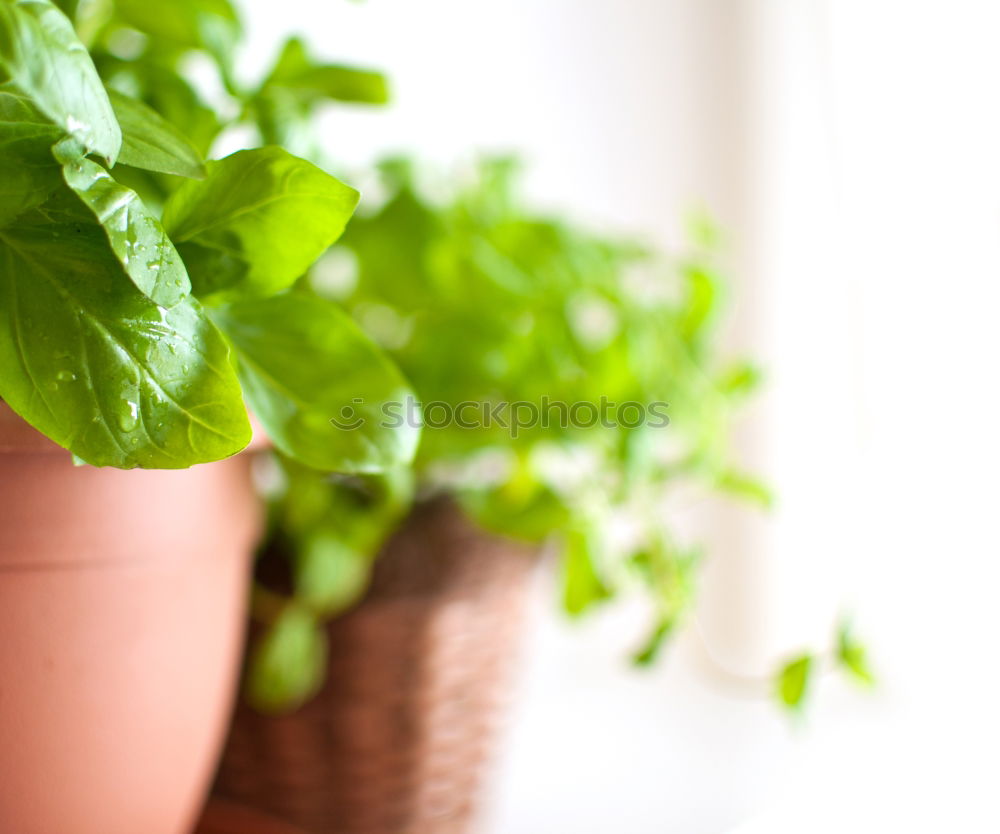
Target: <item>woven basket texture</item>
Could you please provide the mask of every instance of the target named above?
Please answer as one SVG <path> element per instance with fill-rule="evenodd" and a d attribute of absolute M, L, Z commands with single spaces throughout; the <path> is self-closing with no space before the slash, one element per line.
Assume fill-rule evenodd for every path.
<path fill-rule="evenodd" d="M 377 561 L 370 590 L 359 605 L 329 625 L 329 667 L 326 685 L 315 698 L 291 715 L 263 716 L 242 705 L 238 708 L 217 783 L 216 794 L 263 811 L 313 834 L 469 834 L 474 824 L 477 804 L 507 701 L 536 553 L 526 546 L 481 532 L 446 498 L 420 505 L 387 544 Z"/>

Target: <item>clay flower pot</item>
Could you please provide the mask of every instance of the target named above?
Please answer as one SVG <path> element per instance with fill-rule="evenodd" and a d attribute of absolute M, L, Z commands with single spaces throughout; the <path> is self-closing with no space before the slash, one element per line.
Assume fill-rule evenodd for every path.
<path fill-rule="evenodd" d="M 260 513 L 250 480 L 248 454 L 182 471 L 125 471 L 74 466 L 68 455 L 0 405 L 0 832 L 25 834 L 189 834 L 202 804 L 233 704 L 244 625 L 250 555 L 259 530 Z"/>

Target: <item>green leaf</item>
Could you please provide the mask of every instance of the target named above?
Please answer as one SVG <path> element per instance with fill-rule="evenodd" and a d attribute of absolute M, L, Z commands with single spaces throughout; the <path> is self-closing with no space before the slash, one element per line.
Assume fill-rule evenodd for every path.
<path fill-rule="evenodd" d="M 754 375 L 747 365 L 728 373 L 712 326 L 726 294 L 713 262 L 713 235 L 704 229 L 689 256 L 661 258 L 638 242 L 607 237 L 524 205 L 508 162 L 488 162 L 449 182 L 402 160 L 383 167 L 381 199 L 349 224 L 340 245 L 310 273 L 310 285 L 337 298 L 391 354 L 426 404 L 438 401 L 452 408 L 428 409 L 416 475 L 424 486 L 455 489 L 478 523 L 506 534 L 566 538 L 561 558 L 562 602 L 571 616 L 586 613 L 621 590 L 640 590 L 650 602 L 653 629 L 636 660 L 651 663 L 671 633 L 689 617 L 696 594 L 697 551 L 671 534 L 671 502 L 690 491 L 732 491 L 764 503 L 771 497 L 764 487 L 733 468 L 728 439 L 736 396 L 750 388 Z M 264 90 L 283 93 L 281 125 L 287 103 L 311 99 L 290 94 L 300 75 L 308 77 L 308 56 L 293 42 Z M 628 539 L 619 541 L 609 521 L 622 515 L 628 523 Z M 523 421 L 516 439 L 509 418 L 515 408 Z M 481 409 L 458 409 L 461 403 L 487 404 L 488 419 Z M 506 422 L 489 404 L 507 403 Z"/>
<path fill-rule="evenodd" d="M 61 184 L 61 172 L 51 153 L 51 148 L 63 135 L 57 127 L 48 123 L 45 118 L 27 99 L 8 88 L 0 87 L 0 228 L 25 211 L 44 202 Z"/>
<path fill-rule="evenodd" d="M 750 501 L 765 509 L 772 507 L 774 499 L 773 494 L 769 487 L 761 481 L 745 473 L 734 470 L 727 470 L 719 475 L 716 481 L 716 488 L 722 492 L 738 498 Z"/>
<path fill-rule="evenodd" d="M 803 654 L 784 665 L 780 670 L 777 676 L 776 685 L 778 699 L 783 706 L 790 710 L 799 710 L 803 706 L 810 684 L 815 662 L 814 656 L 807 654 Z"/>
<path fill-rule="evenodd" d="M 544 484 L 532 482 L 529 489 L 522 493 L 508 488 L 497 490 L 475 490 L 464 492 L 461 497 L 462 505 L 480 526 L 506 536 L 533 542 L 542 542 L 556 529 L 563 527 L 569 518 L 569 513 L 560 496 Z"/>
<path fill-rule="evenodd" d="M 293 709 L 303 703 L 317 691 L 324 677 L 327 658 L 327 637 L 310 613 L 298 606 L 288 606 L 252 650 L 249 660 L 245 685 L 248 702 L 260 712 L 271 713 Z"/>
<path fill-rule="evenodd" d="M 182 261 L 156 217 L 147 210 L 135 192 L 112 179 L 102 167 L 87 159 L 69 156 L 57 150 L 57 156 L 64 161 L 63 172 L 66 183 L 91 212 L 106 234 L 112 250 L 127 274 L 142 293 L 162 307 L 172 307 L 190 293 L 191 286 Z"/>
<path fill-rule="evenodd" d="M 249 406 L 279 450 L 313 468 L 341 472 L 377 472 L 409 461 L 413 457 L 420 430 L 401 421 L 388 422 L 382 412 L 383 404 L 402 401 L 412 394 L 396 367 L 338 306 L 322 299 L 298 293 L 289 293 L 269 299 L 233 304 L 214 313 L 217 322 L 234 345 L 239 373 Z"/>
<path fill-rule="evenodd" d="M 285 44 L 273 69 L 252 98 L 249 107 L 264 144 L 279 144 L 306 157 L 322 156 L 322 141 L 316 129 L 315 109 L 324 102 L 335 101 L 383 105 L 389 99 L 387 78 L 381 72 L 335 64 L 323 64 L 310 59 L 300 38 L 290 38 Z"/>
<path fill-rule="evenodd" d="M 633 656 L 633 662 L 638 666 L 651 666 L 656 662 L 676 628 L 676 619 L 667 617 L 660 620 L 649 635 L 645 643 Z"/>
<path fill-rule="evenodd" d="M 238 152 L 220 161 L 210 163 L 205 181 L 185 181 L 169 199 L 164 209 L 163 223 L 185 261 L 196 295 L 224 300 L 247 299 L 272 295 L 292 285 L 341 234 L 359 199 L 357 192 L 315 166 L 275 146 Z"/>
<path fill-rule="evenodd" d="M 310 58 L 301 39 L 293 37 L 287 40 L 272 71 L 263 85 L 263 89 L 279 87 L 294 91 L 309 99 L 323 98 L 356 103 L 385 104 L 389 99 L 388 81 L 382 72 L 335 64 L 320 64 Z"/>
<path fill-rule="evenodd" d="M 278 145 L 299 156 L 310 158 L 320 158 L 323 153 L 321 139 L 317 131 L 312 106 L 294 91 L 283 88 L 268 88 L 253 98 L 251 113 L 260 137 L 260 145 Z"/>
<path fill-rule="evenodd" d="M 190 81 L 170 66 L 150 61 L 128 62 L 101 54 L 99 66 L 102 77 L 108 79 L 115 88 L 146 103 L 169 124 L 184 135 L 203 159 L 208 153 L 215 139 L 223 127 L 220 114 L 206 104 Z"/>
<path fill-rule="evenodd" d="M 151 108 L 139 101 L 114 90 L 109 90 L 109 96 L 123 133 L 123 142 L 118 162 L 141 169 L 199 179 L 205 176 L 204 162 L 198 152 L 181 132 L 170 124 Z"/>
<path fill-rule="evenodd" d="M 106 92 L 87 50 L 78 39 L 68 18 L 48 0 L 5 0 L 0 6 L 0 80 L 7 80 L 34 104 L 47 119 L 83 145 L 86 150 L 101 155 L 112 165 L 118 155 L 122 140 L 120 129 Z"/>
<path fill-rule="evenodd" d="M 408 466 L 402 466 L 374 475 L 333 477 L 329 474 L 303 465 L 282 455 L 279 459 L 284 474 L 285 488 L 280 507 L 274 517 L 285 535 L 295 542 L 305 542 L 316 536 L 321 539 L 332 536 L 355 554 L 362 555 L 369 561 L 386 536 L 410 507 L 413 497 L 413 472 Z"/>
<path fill-rule="evenodd" d="M 145 0 L 115 0 L 116 9 L 123 21 L 154 39 L 185 48 L 204 49 L 228 65 L 232 50 L 241 35 L 242 28 L 234 6 L 227 0 L 170 0 L 169 6 Z"/>
<path fill-rule="evenodd" d="M 740 397 L 754 392 L 761 385 L 762 373 L 759 367 L 753 363 L 744 361 L 735 364 L 727 369 L 720 377 L 718 384 L 721 391 L 728 395 Z"/>
<path fill-rule="evenodd" d="M 689 263 L 683 269 L 687 293 L 678 325 L 681 337 L 689 342 L 694 342 L 700 337 L 717 305 L 720 283 L 716 275 L 702 263 Z"/>
<path fill-rule="evenodd" d="M 836 657 L 839 665 L 857 682 L 867 687 L 875 686 L 875 678 L 869 663 L 866 647 L 857 640 L 853 634 L 850 624 L 845 621 L 838 628 Z"/>
<path fill-rule="evenodd" d="M 133 284 L 110 247 L 106 232 L 75 195 L 65 188 L 0 232 L 0 374 L 0 396 L 31 425 L 93 466 L 180 468 L 233 455 L 250 441 L 250 427 L 225 341 L 191 298 L 167 310 L 144 296 Z"/>
<path fill-rule="evenodd" d="M 646 533 L 642 546 L 629 557 L 629 564 L 644 582 L 656 608 L 656 624 L 645 644 L 632 658 L 637 665 L 652 665 L 658 658 L 665 644 L 683 621 L 694 602 L 696 589 L 695 572 L 700 560 L 700 552 L 696 549 L 682 550 L 676 546 L 662 530 L 655 529 Z"/>
<path fill-rule="evenodd" d="M 580 615 L 596 604 L 612 597 L 612 592 L 597 568 L 597 537 L 594 532 L 580 527 L 575 527 L 567 533 L 562 556 L 563 588 L 563 605 L 568 614 L 575 616 Z"/>
<path fill-rule="evenodd" d="M 75 16 L 80 0 L 54 0 L 54 3 L 71 19 Z"/>
<path fill-rule="evenodd" d="M 323 530 L 308 536 L 300 544 L 295 553 L 295 586 L 297 599 L 311 610 L 322 616 L 329 616 L 345 609 L 358 600 L 367 586 L 370 574 L 372 557 L 349 545 L 336 534 Z"/>

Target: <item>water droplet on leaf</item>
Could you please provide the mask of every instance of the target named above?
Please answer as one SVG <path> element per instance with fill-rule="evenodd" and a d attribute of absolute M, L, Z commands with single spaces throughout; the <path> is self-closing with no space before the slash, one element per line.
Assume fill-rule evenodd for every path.
<path fill-rule="evenodd" d="M 124 404 L 125 408 L 118 414 L 118 421 L 120 426 L 123 431 L 131 431 L 136 427 L 138 420 L 138 404 L 127 400 Z"/>

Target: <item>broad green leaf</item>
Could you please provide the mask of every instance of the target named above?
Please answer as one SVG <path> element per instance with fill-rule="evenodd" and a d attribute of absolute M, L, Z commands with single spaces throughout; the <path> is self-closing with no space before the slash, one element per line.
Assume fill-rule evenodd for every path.
<path fill-rule="evenodd" d="M 143 0 L 115 0 L 116 11 L 126 23 L 153 38 L 187 48 L 203 49 L 215 55 L 228 53 L 241 34 L 241 25 L 234 6 L 227 0 L 170 0 L 169 5 Z"/>
<path fill-rule="evenodd" d="M 144 170 L 119 163 L 109 172 L 113 179 L 121 185 L 134 191 L 148 210 L 158 217 L 162 214 L 162 207 L 172 189 L 165 180 L 173 180 L 176 184 L 176 178 Z"/>
<path fill-rule="evenodd" d="M 106 92 L 87 50 L 79 40 L 65 14 L 47 0 L 5 0 L 0 6 L 0 80 L 8 81 L 34 104 L 46 118 L 85 147 L 87 151 L 98 154 L 113 164 L 118 155 L 122 139 L 120 129 Z"/>
<path fill-rule="evenodd" d="M 65 189 L 0 232 L 0 386 L 0 397 L 33 426 L 93 466 L 182 468 L 232 455 L 250 442 L 250 428 L 225 341 L 191 298 L 165 310 L 143 295 L 124 272 L 103 228 L 74 194 Z"/>
<path fill-rule="evenodd" d="M 262 712 L 271 713 L 293 708 L 303 703 L 317 691 L 323 679 L 327 660 L 327 638 L 312 615 L 301 607 L 289 605 L 254 647 L 249 658 L 245 686 L 248 700 L 252 706 Z"/>
<path fill-rule="evenodd" d="M 13 126 L 0 125 L 0 227 L 6 225 L 24 212 L 42 203 L 60 184 L 60 172 L 58 166 L 53 165 L 46 141 L 51 137 L 41 129 L 21 125 Z M 49 156 L 49 162 L 45 161 L 44 156 Z"/>
<path fill-rule="evenodd" d="M 791 710 L 796 710 L 802 707 L 810 685 L 815 660 L 811 654 L 804 654 L 785 664 L 779 671 L 776 682 L 777 695 L 780 702 L 783 706 Z"/>
<path fill-rule="evenodd" d="M 345 609 L 358 600 L 366 588 L 370 574 L 372 559 L 370 555 L 360 552 L 337 535 L 327 530 L 320 530 L 308 536 L 300 543 L 295 555 L 295 583 L 296 597 L 311 610 L 323 616 L 329 616 Z"/>
<path fill-rule="evenodd" d="M 849 624 L 845 621 L 838 628 L 836 657 L 839 665 L 857 682 L 869 687 L 875 685 L 875 678 L 868 660 L 866 647 L 856 639 Z"/>
<path fill-rule="evenodd" d="M 109 90 L 109 96 L 123 133 L 123 142 L 118 162 L 141 169 L 199 179 L 205 176 L 204 162 L 198 152 L 181 132 L 148 106 L 135 99 L 113 90 Z"/>
<path fill-rule="evenodd" d="M 260 138 L 260 145 L 278 145 L 295 154 L 307 158 L 321 158 L 323 154 L 322 141 L 316 128 L 312 105 L 295 91 L 285 88 L 275 87 L 266 89 L 253 98 L 252 113 Z"/>
<path fill-rule="evenodd" d="M 420 310 L 427 301 L 429 287 L 435 294 L 441 291 L 441 282 L 429 268 L 433 265 L 429 257 L 432 241 L 447 240 L 442 246 L 458 248 L 461 241 L 446 237 L 445 217 L 422 202 L 413 188 L 405 187 L 388 202 L 375 217 L 359 215 L 347 226 L 342 243 L 356 256 L 359 269 L 358 290 L 384 304 L 406 311 Z M 401 176 L 406 173 L 389 172 Z"/>
<path fill-rule="evenodd" d="M 91 212 L 106 234 L 112 250 L 123 268 L 139 290 L 158 305 L 171 308 L 190 293 L 191 286 L 182 261 L 156 217 L 147 210 L 135 192 L 113 180 L 105 169 L 92 161 L 57 151 L 57 156 L 63 160 L 63 173 L 66 183 Z"/>
<path fill-rule="evenodd" d="M 381 411 L 385 403 L 401 402 L 412 393 L 394 365 L 339 307 L 322 299 L 298 293 L 289 293 L 272 298 L 234 304 L 213 313 L 218 324 L 233 344 L 239 372 L 250 409 L 260 421 L 277 449 L 314 469 L 343 472 L 378 472 L 412 459 L 420 431 L 402 421 L 388 421 Z"/>
<path fill-rule="evenodd" d="M 35 106 L 27 95 L 23 94 L 10 80 L 0 84 L 0 123 L 39 126 L 44 126 L 54 138 L 59 138 L 63 137 L 63 131 L 48 120 L 44 113 Z"/>
<path fill-rule="evenodd" d="M 196 295 L 228 300 L 262 297 L 279 292 L 294 283 L 341 234 L 359 199 L 357 192 L 315 166 L 275 146 L 243 151 L 209 164 L 207 178 L 202 181 L 185 181 L 169 199 L 164 209 L 163 223 L 185 261 Z"/>
<path fill-rule="evenodd" d="M 301 40 L 293 37 L 287 40 L 272 70 L 251 100 L 252 109 L 262 140 L 266 143 L 280 144 L 305 156 L 321 154 L 322 142 L 315 128 L 314 110 L 320 102 L 333 100 L 353 103 L 384 104 L 389 98 L 388 84 L 384 75 L 376 71 L 336 64 L 322 64 L 310 58 Z"/>
<path fill-rule="evenodd" d="M 209 152 L 212 144 L 223 127 L 219 114 L 202 100 L 198 92 L 185 77 L 167 67 L 145 66 L 142 70 L 147 86 L 147 100 L 154 109 L 186 136 L 204 158 Z"/>
<path fill-rule="evenodd" d="M 51 153 L 51 147 L 62 137 L 62 132 L 52 124 L 24 97 L 8 87 L 0 87 L 0 228 L 25 211 L 44 202 L 61 184 L 61 172 Z"/>
<path fill-rule="evenodd" d="M 598 570 L 597 537 L 593 531 L 578 526 L 568 531 L 564 544 L 562 558 L 563 588 L 563 607 L 571 615 L 576 616 L 585 612 L 594 605 L 611 597 L 613 593 Z"/>
<path fill-rule="evenodd" d="M 388 83 L 384 73 L 336 64 L 321 64 L 310 58 L 301 39 L 293 37 L 287 40 L 272 71 L 264 83 L 262 89 L 279 87 L 294 91 L 307 99 L 324 98 L 348 102 L 378 104 L 385 104 L 389 99 Z"/>
<path fill-rule="evenodd" d="M 222 128 L 221 115 L 206 104 L 190 81 L 169 65 L 152 61 L 126 61 L 100 52 L 95 58 L 100 73 L 110 87 L 145 103 L 185 137 L 197 151 L 200 159 L 204 159 Z"/>

